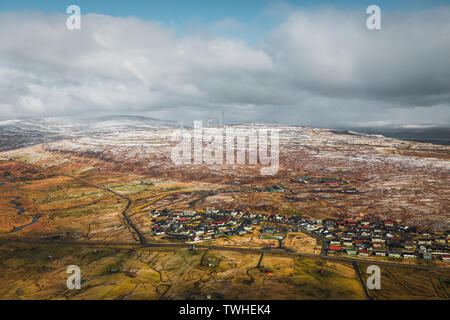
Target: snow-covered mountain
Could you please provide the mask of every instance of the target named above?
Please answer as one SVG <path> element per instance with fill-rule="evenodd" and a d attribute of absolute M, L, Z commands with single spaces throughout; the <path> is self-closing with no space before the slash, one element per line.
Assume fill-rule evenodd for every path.
<path fill-rule="evenodd" d="M 46 118 L 24 119 L 0 121 L 0 151 L 10 150 L 47 142 L 63 139 L 97 135 L 98 134 L 137 131 L 149 131 L 178 126 L 178 123 L 175 122 L 140 116 L 102 116 L 104 117 L 79 119 L 65 118 Z"/>

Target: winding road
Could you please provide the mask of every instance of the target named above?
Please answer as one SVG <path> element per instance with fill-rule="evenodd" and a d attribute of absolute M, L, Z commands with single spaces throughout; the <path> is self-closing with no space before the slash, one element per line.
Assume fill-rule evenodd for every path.
<path fill-rule="evenodd" d="M 95 185 L 81 178 L 69 175 L 63 175 L 70 178 L 71 178 L 91 187 L 104 190 L 117 196 L 127 201 L 127 203 L 126 207 L 121 213 L 124 219 L 124 220 L 131 229 L 135 232 L 138 237 L 141 244 L 145 244 L 146 243 L 146 239 L 138 229 L 133 223 L 127 213 L 132 203 L 131 199 L 123 195 L 122 195 L 115 191 L 105 187 Z"/>
<path fill-rule="evenodd" d="M 122 195 L 115 191 L 105 187 L 96 185 L 89 182 L 81 178 L 70 175 L 65 174 L 61 174 L 61 175 L 78 181 L 84 184 L 97 189 L 101 189 L 113 194 L 127 201 L 127 204 L 125 208 L 121 213 L 125 222 L 135 233 L 139 239 L 140 244 L 146 244 L 146 239 L 138 229 L 133 223 L 127 213 L 132 203 L 131 199 L 123 195 Z M 7 161 L 18 163 L 32 168 L 40 172 L 45 172 L 44 169 L 36 165 L 30 163 L 19 161 L 14 159 L 10 159 Z M 39 217 L 34 215 L 33 220 L 30 224 L 20 227 L 18 227 L 22 229 L 35 223 L 36 223 Z"/>

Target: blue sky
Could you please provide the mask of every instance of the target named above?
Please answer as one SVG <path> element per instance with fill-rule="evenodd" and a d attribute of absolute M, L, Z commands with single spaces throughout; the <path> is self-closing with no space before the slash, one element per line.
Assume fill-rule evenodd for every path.
<path fill-rule="evenodd" d="M 175 0 L 129 0 L 125 1 L 111 0 L 21 0 L 14 1 L 0 0 L 0 12 L 30 12 L 37 11 L 49 14 L 65 13 L 66 8 L 71 4 L 75 4 L 81 7 L 82 14 L 94 13 L 122 17 L 135 16 L 142 19 L 157 21 L 163 25 L 174 29 L 179 35 L 183 35 L 191 31 L 208 30 L 217 35 L 241 39 L 249 43 L 256 43 L 264 39 L 268 33 L 281 23 L 293 9 L 312 9 L 331 6 L 342 9 L 361 9 L 362 14 L 365 14 L 365 9 L 372 4 L 377 4 L 385 11 L 410 11 L 426 9 L 450 4 L 450 0 L 337 0 L 333 1 L 325 0 Z"/>
<path fill-rule="evenodd" d="M 310 8 L 326 6 L 332 6 L 340 8 L 365 8 L 371 4 L 376 4 L 387 10 L 397 10 L 404 11 L 428 8 L 449 4 L 450 0 L 337 0 L 333 1 L 317 0 L 213 0 L 152 0 L 148 1 L 136 0 L 119 1 L 105 0 L 73 0 L 69 1 L 59 0 L 20 0 L 14 1 L 0 0 L 0 11 L 39 11 L 47 13 L 64 13 L 68 5 L 75 4 L 82 8 L 82 14 L 91 13 L 98 13 L 116 16 L 135 16 L 145 19 L 156 20 L 168 25 L 174 24 L 179 25 L 187 21 L 194 20 L 209 23 L 227 18 L 231 18 L 244 23 L 268 14 L 272 10 L 281 4 L 299 8 Z"/>

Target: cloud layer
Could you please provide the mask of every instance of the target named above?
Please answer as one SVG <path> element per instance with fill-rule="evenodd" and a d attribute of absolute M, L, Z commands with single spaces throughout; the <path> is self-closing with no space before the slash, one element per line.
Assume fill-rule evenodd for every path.
<path fill-rule="evenodd" d="M 0 14 L 0 109 L 2 118 L 57 115 L 93 115 L 103 113 L 143 113 L 168 119 L 183 120 L 214 118 L 224 110 L 228 121 L 252 121 L 283 122 L 321 126 L 434 123 L 444 125 L 450 125 L 450 8 L 404 14 L 382 14 L 382 30 L 368 31 L 365 12 L 329 10 L 293 12 L 258 45 L 249 45 L 237 38 L 224 38 L 207 31 L 178 36 L 174 31 L 155 22 L 90 14 L 82 17 L 82 30 L 72 31 L 65 28 L 66 17 L 36 14 Z M 245 28 L 245 24 L 231 23 L 220 23 L 220 28 Z"/>

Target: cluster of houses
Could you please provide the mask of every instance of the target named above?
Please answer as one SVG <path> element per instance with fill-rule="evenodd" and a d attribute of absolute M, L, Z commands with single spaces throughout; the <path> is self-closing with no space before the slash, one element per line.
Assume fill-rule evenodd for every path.
<path fill-rule="evenodd" d="M 244 235 L 248 233 L 252 233 L 255 227 L 259 225 L 265 218 L 262 214 L 243 213 L 234 211 L 210 210 L 195 212 L 197 211 L 175 211 L 165 209 L 164 211 L 152 211 L 152 231 L 155 236 L 163 236 L 162 239 L 175 240 L 182 240 L 188 242 L 208 241 L 220 238 L 224 236 Z"/>
<path fill-rule="evenodd" d="M 300 220 L 295 217 L 289 218 L 285 216 L 273 214 L 266 214 L 234 211 L 214 210 L 188 211 L 181 211 L 165 209 L 161 211 L 152 211 L 152 225 L 151 230 L 154 236 L 162 236 L 162 239 L 169 240 L 180 240 L 188 242 L 194 242 L 214 240 L 226 236 L 242 236 L 249 233 L 253 233 L 256 227 L 266 222 L 260 229 L 260 238 L 265 239 L 283 240 L 288 230 L 296 231 Z"/>
<path fill-rule="evenodd" d="M 418 258 L 429 260 L 438 258 L 444 261 L 450 261 L 450 253 L 448 243 L 450 239 L 450 232 L 434 233 L 423 231 L 418 228 L 399 225 L 391 221 L 375 222 L 348 219 L 344 220 L 327 219 L 323 220 L 309 220 L 294 216 L 289 217 L 276 214 L 269 215 L 245 212 L 216 210 L 186 211 L 176 211 L 166 209 L 162 211 L 152 211 L 152 231 L 155 236 L 162 236 L 162 239 L 194 242 L 214 240 L 226 236 L 238 236 L 253 233 L 255 228 L 263 223 L 265 224 L 260 228 L 261 238 L 282 241 L 289 230 L 305 232 L 323 241 L 328 254 L 339 254 L 401 258 L 409 259 Z"/>
<path fill-rule="evenodd" d="M 368 221 L 326 219 L 302 223 L 302 227 L 308 231 L 322 238 L 327 245 L 327 252 L 333 254 L 341 254 L 367 256 L 374 256 L 398 258 L 411 259 L 419 258 L 427 260 L 438 259 L 445 261 L 450 261 L 450 253 L 448 243 L 450 239 L 450 232 L 443 232 L 435 233 L 427 232 L 415 227 L 409 227 L 405 225 L 398 225 L 392 221 L 386 221 L 377 223 Z"/>

